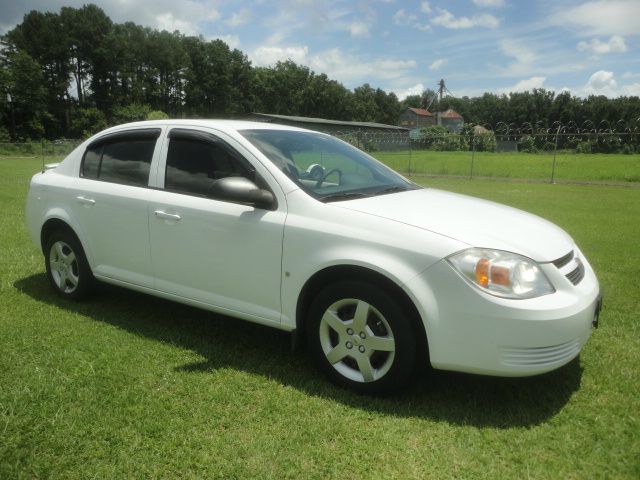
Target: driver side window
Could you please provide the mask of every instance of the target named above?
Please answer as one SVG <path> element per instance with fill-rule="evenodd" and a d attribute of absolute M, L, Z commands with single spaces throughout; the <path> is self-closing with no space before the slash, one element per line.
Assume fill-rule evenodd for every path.
<path fill-rule="evenodd" d="M 219 179 L 234 176 L 244 177 L 255 181 L 255 171 L 241 156 L 225 143 L 213 136 L 203 132 L 175 129 L 170 132 L 170 138 L 166 164 L 165 181 L 165 189 L 174 192 L 202 196 L 207 196 L 212 184 Z"/>

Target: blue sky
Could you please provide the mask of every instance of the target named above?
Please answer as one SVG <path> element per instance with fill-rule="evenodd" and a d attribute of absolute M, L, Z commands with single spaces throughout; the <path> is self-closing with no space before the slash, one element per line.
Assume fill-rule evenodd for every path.
<path fill-rule="evenodd" d="M 220 38 L 247 54 L 254 65 L 269 65 L 289 58 L 352 88 L 365 83 L 396 93 L 400 98 L 427 88 L 435 89 L 440 78 L 444 78 L 448 88 L 455 96 L 476 96 L 484 92 L 505 93 L 541 87 L 557 91 L 567 90 L 576 95 L 602 94 L 611 97 L 640 94 L 640 0 L 602 0 L 588 1 L 566 0 L 432 0 L 428 1 L 374 0 L 365 1 L 331 0 L 320 1 L 310 0 L 106 0 L 94 1 L 116 22 L 132 21 L 150 27 L 202 36 L 207 39 Z M 31 9 L 57 11 L 62 5 L 79 6 L 88 1 L 28 0 L 0 0 L 0 32 L 5 32 L 21 21 L 23 15 Z"/>

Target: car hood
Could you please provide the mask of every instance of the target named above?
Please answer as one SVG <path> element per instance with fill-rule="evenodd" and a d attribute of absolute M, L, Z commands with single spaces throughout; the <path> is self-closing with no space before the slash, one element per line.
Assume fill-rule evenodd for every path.
<path fill-rule="evenodd" d="M 540 262 L 550 262 L 568 253 L 574 246 L 574 242 L 568 234 L 552 223 L 532 214 L 510 207 L 489 201 L 430 188 L 416 190 L 340 202 L 333 205 L 406 224 L 447 236 L 475 247 L 489 248 L 514 252 L 528 257 Z"/>

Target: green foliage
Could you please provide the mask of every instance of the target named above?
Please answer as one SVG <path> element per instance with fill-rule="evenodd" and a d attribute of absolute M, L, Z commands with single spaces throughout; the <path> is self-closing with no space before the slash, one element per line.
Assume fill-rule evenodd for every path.
<path fill-rule="evenodd" d="M 576 147 L 576 153 L 585 154 L 592 153 L 593 151 L 593 147 L 591 142 L 589 141 L 584 141 L 579 143 Z"/>
<path fill-rule="evenodd" d="M 463 134 L 451 133 L 446 127 L 435 125 L 421 129 L 419 137 L 415 143 L 417 148 L 424 148 L 437 151 L 460 151 L 469 149 L 469 145 L 467 136 Z"/>
<path fill-rule="evenodd" d="M 113 123 L 117 124 L 124 123 L 146 120 L 151 111 L 151 107 L 146 104 L 137 104 L 136 103 L 123 106 L 119 106 L 114 109 L 113 116 Z"/>
<path fill-rule="evenodd" d="M 162 111 L 156 110 L 149 112 L 146 117 L 146 120 L 161 120 L 168 119 L 169 115 Z"/>
<path fill-rule="evenodd" d="M 471 149 L 480 152 L 494 152 L 496 148 L 496 140 L 494 132 L 490 131 L 476 132 L 475 125 L 466 123 L 463 127 L 460 134 L 464 136 Z"/>
<path fill-rule="evenodd" d="M 86 138 L 104 129 L 108 126 L 105 116 L 101 111 L 94 107 L 83 107 L 83 108 L 74 109 L 71 120 L 70 135 L 74 138 Z"/>
<path fill-rule="evenodd" d="M 0 143 L 6 143 L 11 141 L 11 139 L 9 131 L 5 128 L 0 126 Z"/>
<path fill-rule="evenodd" d="M 535 144 L 535 137 L 531 135 L 524 135 L 518 143 L 518 150 L 522 152 L 533 153 L 539 151 Z"/>

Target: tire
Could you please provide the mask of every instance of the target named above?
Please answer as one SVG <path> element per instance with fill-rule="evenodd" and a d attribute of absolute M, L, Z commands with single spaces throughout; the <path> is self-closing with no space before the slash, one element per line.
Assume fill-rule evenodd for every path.
<path fill-rule="evenodd" d="M 411 376 L 415 364 L 417 350 L 415 329 L 416 323 L 393 298 L 378 286 L 357 281 L 344 281 L 330 285 L 320 292 L 311 304 L 306 331 L 308 345 L 315 360 L 319 366 L 334 383 L 358 392 L 367 394 L 386 393 L 403 387 Z"/>
<path fill-rule="evenodd" d="M 56 293 L 63 298 L 78 301 L 87 297 L 91 292 L 95 281 L 82 247 L 76 236 L 68 230 L 57 230 L 47 238 L 44 249 L 46 270 L 49 281 Z"/>

